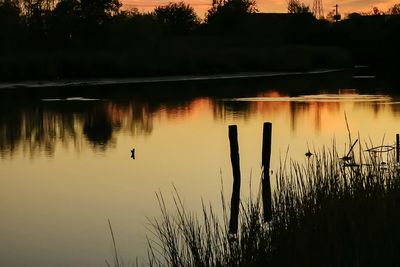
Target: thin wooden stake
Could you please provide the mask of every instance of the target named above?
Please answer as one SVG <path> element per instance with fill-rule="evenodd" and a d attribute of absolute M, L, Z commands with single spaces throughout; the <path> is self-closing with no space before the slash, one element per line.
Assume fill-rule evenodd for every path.
<path fill-rule="evenodd" d="M 400 135 L 398 134 L 396 134 L 396 162 L 399 163 L 400 159 Z"/>
<path fill-rule="evenodd" d="M 241 177 L 240 172 L 239 149 L 238 142 L 237 125 L 229 125 L 229 130 L 230 152 L 232 166 L 233 176 L 233 188 L 231 200 L 231 210 L 229 228 L 229 234 L 237 234 L 238 224 L 239 207 L 240 195 L 240 189 Z"/>
<path fill-rule="evenodd" d="M 266 122 L 263 127 L 263 133 L 262 156 L 263 175 L 262 180 L 262 196 L 264 216 L 264 222 L 268 222 L 272 220 L 272 208 L 271 197 L 270 174 L 270 166 L 271 150 L 272 128 L 272 123 Z"/>

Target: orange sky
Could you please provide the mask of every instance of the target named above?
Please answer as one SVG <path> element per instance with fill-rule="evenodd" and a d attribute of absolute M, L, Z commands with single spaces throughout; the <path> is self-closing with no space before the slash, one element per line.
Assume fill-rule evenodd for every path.
<path fill-rule="evenodd" d="M 374 5 L 375 6 L 384 11 L 397 2 L 400 2 L 399 0 L 329 0 L 323 0 L 324 11 L 325 15 L 331 10 L 336 3 L 339 5 L 340 12 L 344 14 L 354 12 L 363 12 L 370 11 Z M 150 11 L 156 6 L 163 5 L 175 0 L 167 1 L 169 0 L 121 0 L 125 8 L 130 8 L 135 7 L 142 11 Z M 286 12 L 287 0 L 257 0 L 257 6 L 260 12 Z M 191 4 L 196 10 L 199 16 L 203 18 L 212 0 L 187 0 L 184 2 Z M 303 2 L 311 7 L 313 0 L 304 0 Z"/>

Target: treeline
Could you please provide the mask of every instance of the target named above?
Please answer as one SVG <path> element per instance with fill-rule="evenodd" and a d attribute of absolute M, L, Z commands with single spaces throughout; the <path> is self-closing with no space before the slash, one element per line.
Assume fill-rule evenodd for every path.
<path fill-rule="evenodd" d="M 213 0 L 211 6 L 203 20 L 198 17 L 192 6 L 183 2 L 173 3 L 157 7 L 151 12 L 140 12 L 136 10 L 124 10 L 118 0 L 0 0 L 0 80 L 79 78 L 189 74 L 245 71 L 300 70 L 349 66 L 353 64 L 377 64 L 384 65 L 397 60 L 397 46 L 399 42 L 400 21 L 397 15 L 378 14 L 371 16 L 353 14 L 343 21 L 338 22 L 316 19 L 303 4 L 293 10 L 292 14 L 263 14 L 257 12 L 255 0 Z"/>
<path fill-rule="evenodd" d="M 218 28 L 230 29 L 244 14 L 256 12 L 254 0 L 222 0 L 214 1 L 203 23 L 195 12 L 192 6 L 183 2 L 175 3 L 156 7 L 152 12 L 142 13 L 136 9 L 128 10 L 123 10 L 119 0 L 0 0 L 0 14 L 1 50 L 6 51 L 24 48 L 44 49 L 77 48 L 88 47 L 92 49 L 98 47 L 105 48 L 130 46 L 139 40 L 176 35 L 184 36 L 213 31 Z"/>

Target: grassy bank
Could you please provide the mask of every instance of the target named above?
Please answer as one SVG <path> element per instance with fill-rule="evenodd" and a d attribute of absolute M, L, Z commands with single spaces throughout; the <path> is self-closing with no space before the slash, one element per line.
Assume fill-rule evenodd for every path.
<path fill-rule="evenodd" d="M 124 77 L 138 77 L 172 75 L 230 73 L 246 71 L 294 71 L 327 68 L 350 67 L 352 62 L 351 57 L 346 50 L 334 47 L 323 47 L 304 45 L 281 46 L 251 45 L 231 45 L 223 43 L 211 44 L 207 41 L 196 44 L 190 43 L 180 40 L 175 40 L 155 46 L 138 45 L 130 50 L 122 49 L 118 51 L 114 50 L 44 51 L 22 51 L 6 54 L 0 57 L 0 80 L 7 81 L 48 79 L 52 80 L 61 79 L 68 79 Z"/>
<path fill-rule="evenodd" d="M 374 153 L 366 151 L 360 147 L 359 155 L 353 153 L 352 158 L 357 157 L 357 165 L 354 160 L 343 161 L 334 149 L 330 151 L 323 151 L 314 155 L 304 164 L 283 162 L 276 176 L 277 187 L 273 197 L 273 220 L 265 225 L 262 219 L 262 208 L 257 198 L 242 203 L 238 236 L 228 236 L 226 215 L 221 221 L 214 213 L 212 207 L 204 207 L 203 215 L 198 217 L 187 211 L 177 195 L 175 199 L 176 215 L 169 213 L 162 197 L 159 198 L 162 215 L 161 219 L 153 221 L 154 242 L 150 242 L 150 266 L 397 266 L 400 261 L 398 250 L 400 246 L 400 177 L 398 167 L 392 153 L 381 153 L 383 149 L 377 149 Z M 228 211 L 224 208 L 225 216 Z"/>

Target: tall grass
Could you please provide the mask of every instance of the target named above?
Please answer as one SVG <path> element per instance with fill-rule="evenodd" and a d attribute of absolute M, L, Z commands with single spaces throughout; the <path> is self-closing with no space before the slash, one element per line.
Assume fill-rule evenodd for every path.
<path fill-rule="evenodd" d="M 232 237 L 228 233 L 227 208 L 222 196 L 223 212 L 222 218 L 218 218 L 212 207 L 203 204 L 203 214 L 199 216 L 187 211 L 177 193 L 173 194 L 175 213 L 170 213 L 162 194 L 157 194 L 161 212 L 161 218 L 152 220 L 152 230 L 154 235 L 149 242 L 149 266 L 398 266 L 400 262 L 400 182 L 399 167 L 395 160 L 393 151 L 386 153 L 381 153 L 384 147 L 367 151 L 358 145 L 359 154 L 352 151 L 347 159 L 341 159 L 335 148 L 314 153 L 304 164 L 284 160 L 276 175 L 276 188 L 273 194 L 272 221 L 264 224 L 259 197 L 252 197 L 241 205 L 238 234 Z"/>

